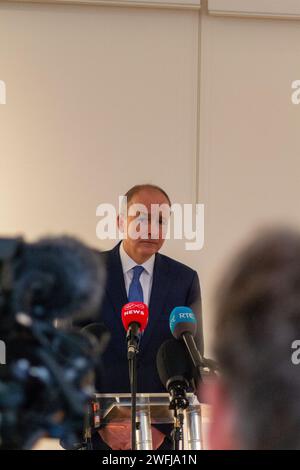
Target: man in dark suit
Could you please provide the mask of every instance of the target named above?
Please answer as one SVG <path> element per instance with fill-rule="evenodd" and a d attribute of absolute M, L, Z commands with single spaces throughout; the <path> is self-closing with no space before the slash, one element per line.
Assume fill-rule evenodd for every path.
<path fill-rule="evenodd" d="M 130 387 L 127 356 L 126 334 L 121 319 L 122 305 L 132 301 L 141 301 L 149 306 L 149 319 L 147 328 L 141 338 L 138 360 L 137 392 L 152 393 L 166 392 L 158 376 L 156 365 L 156 356 L 161 343 L 172 337 L 169 326 L 169 315 L 175 306 L 190 306 L 198 317 L 198 348 L 203 355 L 203 345 L 200 286 L 197 272 L 187 266 L 168 257 L 158 253 L 164 242 L 164 227 L 166 223 L 163 213 L 156 214 L 157 234 L 154 238 L 151 229 L 151 216 L 153 224 L 153 205 L 171 206 L 169 196 L 160 188 L 153 185 L 138 185 L 127 192 L 127 211 L 135 204 L 140 210 L 130 216 L 130 211 L 118 217 L 119 228 L 125 232 L 125 239 L 111 250 L 100 254 L 106 264 L 107 274 L 107 281 L 100 318 L 111 332 L 111 341 L 103 356 L 104 373 L 101 381 L 99 393 L 130 393 Z M 125 427 L 117 429 L 113 426 L 100 430 L 101 438 L 112 448 L 130 448 L 130 431 Z M 135 223 L 141 231 L 146 230 L 146 237 L 133 237 L 130 228 L 131 221 Z M 156 448 L 163 443 L 164 434 L 153 428 L 153 441 Z M 146 215 L 142 213 L 141 204 L 147 209 Z"/>

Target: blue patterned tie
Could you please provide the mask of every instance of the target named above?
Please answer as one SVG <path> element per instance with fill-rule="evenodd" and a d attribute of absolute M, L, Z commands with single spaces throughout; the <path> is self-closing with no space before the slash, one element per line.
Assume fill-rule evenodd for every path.
<path fill-rule="evenodd" d="M 144 302 L 144 298 L 142 286 L 140 282 L 140 277 L 144 269 L 142 266 L 136 265 L 133 269 L 133 278 L 129 287 L 128 297 L 128 301 L 131 302 Z"/>

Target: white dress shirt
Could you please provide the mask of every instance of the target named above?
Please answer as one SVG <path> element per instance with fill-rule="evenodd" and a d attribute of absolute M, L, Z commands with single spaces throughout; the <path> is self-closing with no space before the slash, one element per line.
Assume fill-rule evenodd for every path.
<path fill-rule="evenodd" d="M 144 302 L 148 307 L 149 305 L 152 286 L 154 266 L 155 259 L 155 255 L 152 255 L 146 262 L 141 265 L 144 269 L 140 277 L 140 282 L 143 290 Z M 120 246 L 120 255 L 127 295 L 128 297 L 129 287 L 133 278 L 133 269 L 137 264 L 126 252 L 123 246 L 123 241 Z"/>

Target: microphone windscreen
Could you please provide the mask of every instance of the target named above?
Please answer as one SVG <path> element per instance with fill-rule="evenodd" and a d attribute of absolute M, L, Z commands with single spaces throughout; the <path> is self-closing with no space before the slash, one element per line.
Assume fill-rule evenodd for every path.
<path fill-rule="evenodd" d="M 181 338 L 182 334 L 189 333 L 193 336 L 195 336 L 197 329 L 197 321 L 195 316 L 192 310 L 189 307 L 181 306 L 179 307 L 175 307 L 172 311 L 169 318 L 169 325 L 173 336 L 177 339 Z"/>
<path fill-rule="evenodd" d="M 124 305 L 122 309 L 122 322 L 125 329 L 127 331 L 131 323 L 138 323 L 140 326 L 140 332 L 144 331 L 147 325 L 149 313 L 147 305 L 143 303 L 139 302 L 132 302 Z"/>
<path fill-rule="evenodd" d="M 99 308 L 105 281 L 105 270 L 98 255 L 83 243 L 71 237 L 55 237 L 42 239 L 38 242 L 24 245 L 21 256 L 14 263 L 14 287 L 12 299 L 13 312 L 24 312 L 34 317 L 47 320 L 70 317 L 74 319 L 83 319 L 96 313 Z"/>
<path fill-rule="evenodd" d="M 162 384 L 167 388 L 168 383 L 172 382 L 172 379 L 178 377 L 183 377 L 190 385 L 194 377 L 194 368 L 185 346 L 181 341 L 172 338 L 162 343 L 159 349 L 156 358 L 157 370 Z"/>

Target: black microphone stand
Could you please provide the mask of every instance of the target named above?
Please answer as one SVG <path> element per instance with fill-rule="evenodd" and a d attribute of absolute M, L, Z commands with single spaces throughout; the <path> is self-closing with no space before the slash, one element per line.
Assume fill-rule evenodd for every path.
<path fill-rule="evenodd" d="M 202 357 L 196 346 L 193 337 L 190 333 L 182 334 L 182 338 L 185 344 L 193 363 L 197 377 L 198 384 L 202 382 L 204 377 L 209 376 L 215 376 L 218 369 L 217 363 L 213 360 Z"/>
<path fill-rule="evenodd" d="M 198 380 L 201 382 L 202 381 L 202 377 L 203 361 L 201 356 L 195 344 L 194 339 L 190 332 L 182 335 L 182 338 L 184 342 L 192 360 L 194 365 Z"/>
<path fill-rule="evenodd" d="M 136 420 L 136 403 L 137 381 L 137 355 L 139 351 L 139 331 L 140 325 L 137 323 L 132 323 L 129 328 L 127 334 L 127 341 L 128 351 L 127 355 L 129 363 L 129 370 L 131 393 L 131 444 L 132 450 L 136 450 L 136 427 L 137 429 Z"/>
<path fill-rule="evenodd" d="M 184 411 L 189 405 L 189 401 L 186 394 L 186 391 L 188 387 L 188 383 L 182 377 L 178 377 L 178 380 L 169 385 L 169 391 L 171 398 L 169 409 L 174 410 L 174 423 L 173 440 L 174 450 L 183 450 L 183 433 L 184 415 Z"/>

